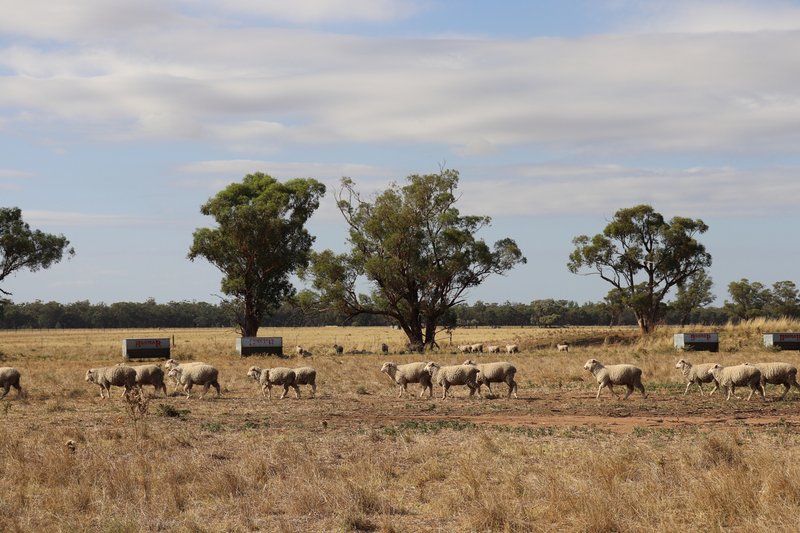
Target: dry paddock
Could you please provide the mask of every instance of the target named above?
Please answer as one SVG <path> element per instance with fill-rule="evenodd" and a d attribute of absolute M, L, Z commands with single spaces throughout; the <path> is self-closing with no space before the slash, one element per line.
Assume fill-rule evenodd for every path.
<path fill-rule="evenodd" d="M 579 346 L 564 354 L 538 340 L 518 355 L 479 355 L 484 360 L 508 359 L 518 367 L 519 400 L 505 398 L 505 385 L 495 386 L 496 397 L 470 400 L 461 388 L 449 400 L 418 398 L 418 385 L 410 385 L 408 395 L 398 399 L 396 386 L 378 369 L 386 358 L 401 363 L 421 358 L 406 354 L 337 356 L 323 351 L 333 342 L 308 335 L 315 355 L 308 359 L 240 358 L 229 351 L 229 332 L 208 330 L 194 337 L 177 331 L 178 350 L 185 359 L 202 360 L 219 367 L 223 396 L 186 399 L 169 386 L 169 397 L 148 397 L 142 405 L 124 401 L 115 387 L 110 400 L 99 400 L 99 388 L 82 380 L 87 367 L 119 362 L 119 332 L 81 332 L 58 340 L 58 332 L 32 332 L 23 340 L 9 332 L 0 334 L 3 364 L 21 369 L 27 397 L 17 400 L 14 390 L 0 404 L 4 438 L 0 442 L 0 474 L 4 478 L 0 514 L 3 531 L 553 531 L 703 530 L 708 531 L 795 530 L 800 512 L 800 393 L 793 391 L 785 402 L 773 401 L 778 391 L 769 387 L 770 401 L 724 401 L 724 396 L 701 397 L 695 388 L 683 397 L 684 384 L 674 365 L 678 355 L 658 345 L 644 347 L 610 344 Z M 318 396 L 312 400 L 303 386 L 301 399 L 265 400 L 245 372 L 251 366 L 312 365 L 318 370 Z M 605 362 L 632 362 L 642 367 L 649 397 L 616 400 L 605 390 L 597 402 L 595 382 L 581 366 L 590 356 Z M 800 363 L 797 352 L 769 353 L 754 350 L 692 356 L 731 363 L 760 358 Z M 463 357 L 446 348 L 429 357 L 443 363 L 461 362 Z M 364 345 L 384 342 L 374 330 Z M 358 333 L 340 328 L 335 335 Z"/>

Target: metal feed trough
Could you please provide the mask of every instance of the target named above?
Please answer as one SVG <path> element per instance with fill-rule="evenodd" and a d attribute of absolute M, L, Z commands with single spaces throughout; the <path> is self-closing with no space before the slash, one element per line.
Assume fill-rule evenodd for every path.
<path fill-rule="evenodd" d="M 783 350 L 800 350 L 800 333 L 771 333 L 763 335 L 763 342 L 765 347 L 770 347 L 779 348 Z"/>
<path fill-rule="evenodd" d="M 257 354 L 265 354 L 283 356 L 282 341 L 282 337 L 241 337 L 236 339 L 236 351 L 242 356 Z"/>
<path fill-rule="evenodd" d="M 134 359 L 168 359 L 170 356 L 170 346 L 171 348 L 170 338 L 142 338 L 138 339 L 135 338 L 131 339 L 123 339 L 122 344 L 122 357 L 127 360 Z"/>
<path fill-rule="evenodd" d="M 673 336 L 676 350 L 683 350 L 702 351 L 719 352 L 719 339 L 717 333 L 680 333 Z"/>

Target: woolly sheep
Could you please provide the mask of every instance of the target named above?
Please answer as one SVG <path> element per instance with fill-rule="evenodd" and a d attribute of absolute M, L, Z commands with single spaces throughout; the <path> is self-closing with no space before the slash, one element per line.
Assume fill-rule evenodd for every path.
<path fill-rule="evenodd" d="M 298 345 L 297 345 L 295 349 L 295 354 L 299 356 L 301 356 L 304 354 L 305 350 L 302 346 Z"/>
<path fill-rule="evenodd" d="M 251 366 L 246 375 L 261 384 L 262 393 L 265 398 L 271 399 L 271 391 L 272 385 L 281 385 L 283 388 L 283 393 L 280 397 L 281 400 L 286 397 L 289 387 L 295 388 L 295 397 L 299 399 L 299 388 L 296 382 L 296 374 L 293 369 L 284 367 L 278 367 L 263 369 L 256 366 Z"/>
<path fill-rule="evenodd" d="M 462 364 L 466 365 L 475 366 L 479 371 L 476 381 L 480 390 L 481 385 L 485 384 L 489 390 L 493 394 L 490 383 L 506 383 L 508 386 L 508 397 L 510 398 L 512 394 L 517 398 L 517 384 L 514 379 L 516 372 L 516 367 L 508 362 L 495 362 L 482 364 L 478 364 L 471 360 L 467 360 Z"/>
<path fill-rule="evenodd" d="M 510 345 L 506 345 L 506 353 L 510 354 L 513 353 L 518 353 L 519 351 L 519 346 L 516 344 L 512 344 Z"/>
<path fill-rule="evenodd" d="M 492 345 L 487 347 L 487 352 L 490 353 L 500 353 L 500 346 Z"/>
<path fill-rule="evenodd" d="M 296 385 L 311 385 L 311 398 L 314 398 L 316 393 L 316 371 L 313 367 L 307 366 L 299 367 L 293 369 L 295 373 L 295 381 Z"/>
<path fill-rule="evenodd" d="M 704 363 L 695 365 L 681 358 L 676 364 L 676 368 L 679 369 L 688 382 L 684 394 L 685 396 L 693 383 L 697 383 L 702 397 L 703 394 L 702 383 L 714 383 L 714 386 L 709 395 L 713 394 L 719 388 L 719 384 L 709 370 L 717 363 Z"/>
<path fill-rule="evenodd" d="M 156 365 L 150 364 L 131 367 L 135 370 L 136 374 L 135 382 L 137 386 L 142 387 L 145 385 L 152 385 L 156 392 L 163 390 L 165 396 L 167 396 L 167 389 L 164 380 L 164 371 Z"/>
<path fill-rule="evenodd" d="M 176 366 L 169 371 L 169 376 L 176 379 L 183 387 L 184 392 L 187 394 L 187 399 L 190 398 L 191 392 L 193 385 L 203 385 L 203 391 L 200 397 L 202 400 L 211 385 L 216 389 L 218 398 L 220 395 L 220 386 L 218 380 L 218 370 L 213 366 L 206 364 L 196 364 L 192 365 L 180 365 Z"/>
<path fill-rule="evenodd" d="M 482 353 L 483 351 L 483 344 L 477 343 L 479 344 L 475 344 L 471 345 L 471 352 L 474 353 Z"/>
<path fill-rule="evenodd" d="M 563 344 L 557 344 L 557 350 L 560 352 L 568 352 L 569 350 L 569 344 L 565 343 Z"/>
<path fill-rule="evenodd" d="M 594 375 L 599 386 L 596 399 L 599 399 L 600 393 L 604 387 L 608 387 L 611 393 L 618 397 L 613 389 L 613 385 L 626 385 L 627 391 L 623 399 L 627 399 L 634 389 L 639 390 L 644 398 L 648 397 L 641 381 L 641 376 L 642 372 L 640 368 L 627 364 L 621 364 L 605 366 L 595 359 L 590 359 L 585 363 L 584 368 Z"/>
<path fill-rule="evenodd" d="M 10 367 L 0 367 L 0 385 L 3 389 L 2 395 L 0 395 L 0 399 L 3 399 L 8 393 L 11 387 L 15 387 L 18 398 L 24 395 L 23 390 L 20 384 L 21 373 L 16 368 Z"/>
<path fill-rule="evenodd" d="M 206 365 L 206 363 L 193 361 L 189 362 L 184 362 L 182 363 L 173 359 L 168 359 L 164 364 L 164 368 L 167 370 L 169 378 L 170 376 L 176 388 L 180 386 L 180 384 L 176 376 L 169 373 L 172 369 L 178 366 L 188 367 L 195 366 Z"/>
<path fill-rule="evenodd" d="M 744 364 L 733 366 L 724 367 L 716 363 L 710 371 L 721 388 L 727 389 L 727 395 L 726 400 L 729 400 L 735 391 L 735 386 L 748 386 L 751 390 L 747 400 L 751 399 L 753 392 L 757 392 L 762 396 L 762 400 L 765 400 L 765 396 L 761 386 L 761 373 L 759 369 L 754 366 Z"/>
<path fill-rule="evenodd" d="M 460 353 L 471 353 L 472 351 L 472 346 L 470 345 L 460 345 L 457 347 Z"/>
<path fill-rule="evenodd" d="M 449 388 L 453 385 L 466 385 L 470 390 L 470 398 L 477 391 L 479 397 L 482 397 L 477 382 L 477 376 L 479 372 L 476 367 L 468 365 L 462 365 L 440 366 L 433 362 L 428 362 L 425 367 L 425 371 L 431 375 L 432 381 L 442 386 L 443 394 L 442 399 L 446 399 Z"/>
<path fill-rule="evenodd" d="M 129 391 L 136 386 L 136 372 L 133 368 L 125 366 L 114 366 L 110 367 L 91 368 L 86 372 L 85 379 L 87 382 L 94 383 L 100 386 L 101 390 L 100 395 L 101 398 L 110 398 L 110 390 L 111 386 L 118 386 L 124 388 L 123 394 Z"/>
<path fill-rule="evenodd" d="M 758 368 L 761 373 L 761 384 L 762 392 L 765 396 L 765 384 L 784 385 L 784 391 L 779 400 L 784 400 L 786 395 L 793 386 L 800 390 L 800 385 L 796 379 L 798 371 L 796 367 L 788 363 L 780 362 L 769 362 L 765 363 L 744 363 Z"/>
<path fill-rule="evenodd" d="M 425 391 L 429 390 L 429 397 L 432 397 L 432 387 L 431 374 L 425 370 L 426 362 L 418 362 L 399 365 L 393 362 L 384 362 L 381 368 L 381 372 L 386 373 L 393 381 L 399 385 L 399 390 L 398 399 L 406 390 L 407 383 L 419 383 L 422 387 L 420 398 L 424 395 Z"/>

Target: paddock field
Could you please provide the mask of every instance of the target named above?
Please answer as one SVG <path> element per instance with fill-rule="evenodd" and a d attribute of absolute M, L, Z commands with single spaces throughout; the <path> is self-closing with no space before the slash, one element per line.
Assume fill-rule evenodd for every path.
<path fill-rule="evenodd" d="M 0 444 L 0 523 L 3 531 L 123 532 L 368 531 L 710 531 L 797 530 L 800 513 L 800 393 L 794 389 L 782 403 L 775 386 L 767 386 L 768 401 L 725 400 L 721 395 L 701 396 L 695 387 L 684 397 L 685 384 L 675 365 L 680 356 L 672 348 L 672 329 L 665 328 L 643 341 L 632 328 L 512 328 L 455 330 L 452 341 L 442 334 L 438 353 L 403 354 L 403 333 L 387 328 L 262 328 L 260 336 L 282 336 L 287 352 L 298 344 L 314 353 L 311 358 L 239 357 L 234 350 L 235 332 L 221 329 L 0 331 L 0 366 L 15 366 L 23 373 L 24 399 L 13 390 L 0 403 L 3 434 Z M 222 397 L 186 398 L 169 386 L 169 397 L 152 397 L 151 387 L 142 403 L 127 402 L 114 387 L 111 400 L 99 400 L 99 387 L 83 381 L 86 369 L 121 362 L 121 339 L 128 337 L 171 337 L 175 359 L 204 361 L 219 367 Z M 396 386 L 379 370 L 384 360 L 463 362 L 454 345 L 480 342 L 486 345 L 520 344 L 521 354 L 478 354 L 478 360 L 509 360 L 518 368 L 519 399 L 506 399 L 504 384 L 485 399 L 469 399 L 465 389 L 455 389 L 453 399 L 418 398 L 418 385 L 409 385 L 409 394 L 398 399 Z M 721 351 L 682 354 L 693 362 L 717 361 L 724 364 L 780 360 L 800 366 L 800 351 L 768 351 L 760 346 L 762 332 L 800 330 L 800 324 L 758 322 L 720 329 Z M 318 396 L 312 400 L 303 386 L 300 399 L 264 400 L 246 373 L 249 366 L 300 366 L 310 364 L 318 370 Z M 606 363 L 630 362 L 642 368 L 648 399 L 635 393 L 626 401 L 614 399 L 606 389 L 596 401 L 596 383 L 581 366 L 591 357 Z M 559 342 L 570 342 L 567 354 L 554 349 Z M 377 353 L 383 342 L 390 345 L 389 357 Z M 341 344 L 347 353 L 335 356 L 332 344 Z"/>

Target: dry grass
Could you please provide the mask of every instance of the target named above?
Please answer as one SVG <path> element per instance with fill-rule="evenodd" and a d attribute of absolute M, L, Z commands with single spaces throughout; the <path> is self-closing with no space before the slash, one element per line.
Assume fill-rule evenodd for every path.
<path fill-rule="evenodd" d="M 349 350 L 377 351 L 381 342 L 388 342 L 398 363 L 420 358 L 402 353 L 403 340 L 399 331 L 377 328 L 272 329 L 261 334 L 282 335 L 287 346 L 301 344 L 316 354 L 311 359 L 238 358 L 233 349 L 235 334 L 225 330 L 0 332 L 1 364 L 21 369 L 27 397 L 17 400 L 14 390 L 0 404 L 4 433 L 0 446 L 0 473 L 5 481 L 0 507 L 2 531 L 207 532 L 226 531 L 657 531 L 697 530 L 712 531 L 793 530 L 800 507 L 800 394 L 792 391 L 787 402 L 726 402 L 718 395 L 702 398 L 695 392 L 684 397 L 669 329 L 643 341 L 624 329 L 458 329 L 452 343 L 521 344 L 524 353 L 500 356 L 517 365 L 520 399 L 468 400 L 466 391 L 457 390 L 452 400 L 418 399 L 415 384 L 408 398 L 397 399 L 395 386 L 379 371 L 384 355 L 332 355 L 334 341 Z M 110 400 L 99 400 L 99 388 L 82 380 L 87 367 L 119 362 L 123 337 L 175 335 L 177 358 L 208 361 L 219 367 L 222 399 L 187 400 L 171 391 L 168 398 L 133 395 L 123 398 L 115 387 Z M 301 365 L 310 363 L 318 369 L 318 396 L 311 401 L 304 386 L 301 399 L 265 401 L 245 373 L 249 366 Z M 797 324 L 766 324 L 723 328 L 721 353 L 692 353 L 689 358 L 705 361 L 784 360 L 800 366 L 800 352 L 770 352 L 758 346 L 761 331 L 800 329 Z M 595 402 L 595 384 L 581 366 L 590 356 L 605 362 L 634 362 L 643 368 L 650 399 L 613 400 L 606 392 Z M 446 344 L 440 353 L 426 356 L 446 364 L 464 359 Z M 567 354 L 552 348 L 565 339 L 573 344 Z"/>

